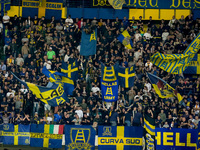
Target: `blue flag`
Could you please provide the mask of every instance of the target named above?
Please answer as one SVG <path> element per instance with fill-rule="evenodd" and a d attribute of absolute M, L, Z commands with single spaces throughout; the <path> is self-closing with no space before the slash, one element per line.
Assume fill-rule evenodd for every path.
<path fill-rule="evenodd" d="M 13 74 L 16 79 L 18 80 L 31 91 L 32 91 L 35 96 L 41 101 L 52 106 L 57 106 L 64 103 L 67 99 L 68 101 L 68 94 L 71 94 L 73 90 L 74 86 L 71 82 L 68 83 L 69 80 L 65 80 L 65 83 L 57 83 L 59 84 L 53 83 L 53 86 L 50 88 L 36 85 L 32 83 L 26 82 L 25 82 L 21 80 Z"/>
<path fill-rule="evenodd" d="M 135 66 L 132 66 L 128 68 L 125 68 L 121 66 L 119 66 L 118 71 L 118 75 L 119 85 L 123 87 L 128 88 L 133 87 L 134 83 L 135 75 Z"/>
<path fill-rule="evenodd" d="M 20 124 L 18 125 L 8 124 L 4 124 L 3 126 L 3 130 L 2 134 L 3 138 L 3 144 L 8 145 L 29 145 L 30 143 L 30 125 L 24 125 Z"/>
<path fill-rule="evenodd" d="M 113 66 L 108 66 L 110 67 L 105 66 L 101 61 L 101 76 L 103 81 L 116 81 L 117 79 L 117 69 L 119 64 L 117 63 Z"/>
<path fill-rule="evenodd" d="M 78 64 L 76 59 L 72 64 L 67 64 L 66 62 L 62 62 L 62 66 L 61 71 L 64 75 L 70 79 L 73 79 L 71 80 L 76 81 L 78 78 Z"/>
<path fill-rule="evenodd" d="M 82 31 L 81 42 L 80 55 L 86 56 L 95 55 L 96 53 L 97 36 L 97 29 L 94 30 L 96 31 L 94 31 L 90 34 L 86 34 L 85 31 Z"/>
<path fill-rule="evenodd" d="M 107 82 L 109 81 L 103 81 L 101 78 L 101 88 L 102 96 L 102 100 L 106 102 L 114 102 L 118 100 L 118 80 L 112 81 Z"/>
<path fill-rule="evenodd" d="M 98 149 L 101 150 L 138 150 L 142 150 L 142 146 L 143 140 L 142 141 L 143 132 L 143 128 L 141 127 L 136 127 L 118 126 L 98 126 Z"/>
<path fill-rule="evenodd" d="M 95 150 L 95 138 L 96 132 L 92 126 L 88 126 L 70 125 L 66 125 L 65 128 L 65 150 Z"/>
<path fill-rule="evenodd" d="M 62 139 L 64 127 L 64 125 L 59 125 L 37 124 L 31 124 L 31 129 L 30 142 L 30 146 L 34 147 L 38 147 L 55 148 L 62 148 Z"/>
<path fill-rule="evenodd" d="M 196 54 L 193 58 L 188 65 L 189 66 L 185 69 L 184 74 L 200 74 L 200 54 Z"/>

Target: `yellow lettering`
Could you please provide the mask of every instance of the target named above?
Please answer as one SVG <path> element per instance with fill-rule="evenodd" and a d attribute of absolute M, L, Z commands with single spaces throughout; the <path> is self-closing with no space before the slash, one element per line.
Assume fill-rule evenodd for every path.
<path fill-rule="evenodd" d="M 183 7 L 186 8 L 191 8 L 191 0 L 188 1 L 184 0 L 182 2 Z M 184 5 L 187 4 L 189 6 Z"/>
<path fill-rule="evenodd" d="M 161 145 L 161 132 L 157 132 L 156 141 L 157 139 L 157 145 Z"/>
<path fill-rule="evenodd" d="M 127 6 L 136 6 L 136 4 L 137 0 L 134 0 L 134 2 L 135 3 L 131 4 L 131 0 L 129 0 Z"/>
<path fill-rule="evenodd" d="M 163 145 L 169 146 L 173 146 L 173 142 L 167 142 L 170 140 L 172 141 L 173 139 L 173 137 L 167 137 L 169 136 L 173 136 L 173 132 L 163 132 Z"/>
<path fill-rule="evenodd" d="M 152 7 L 158 7 L 157 3 L 158 5 L 158 0 L 156 0 L 156 2 L 154 6 L 152 3 L 153 0 L 149 0 L 149 5 Z"/>
<path fill-rule="evenodd" d="M 133 71 L 133 65 L 130 69 L 130 72 Z"/>
<path fill-rule="evenodd" d="M 180 140 L 180 133 L 176 133 L 176 141 L 175 145 L 178 146 L 185 146 L 185 143 L 181 143 Z"/>
<path fill-rule="evenodd" d="M 108 87 L 107 86 L 106 95 L 109 94 L 113 95 L 112 88 L 111 86 L 110 88 Z"/>
<path fill-rule="evenodd" d="M 90 39 L 91 40 L 89 41 L 96 40 L 95 31 L 92 35 L 91 33 Z"/>
<path fill-rule="evenodd" d="M 193 9 L 196 8 L 200 8 L 200 1 L 198 0 L 194 0 L 194 5 Z M 197 4 L 198 4 L 198 5 L 197 6 Z"/>
<path fill-rule="evenodd" d="M 191 133 L 187 133 L 187 147 L 196 147 L 196 143 L 191 143 Z"/>
<path fill-rule="evenodd" d="M 171 4 L 170 8 L 174 7 L 174 8 L 178 8 L 180 5 L 180 0 L 178 0 L 178 4 L 175 6 L 175 0 L 172 0 L 172 6 Z"/>
<path fill-rule="evenodd" d="M 148 0 L 138 0 L 138 4 L 142 7 L 148 7 L 146 5 L 147 1 Z"/>

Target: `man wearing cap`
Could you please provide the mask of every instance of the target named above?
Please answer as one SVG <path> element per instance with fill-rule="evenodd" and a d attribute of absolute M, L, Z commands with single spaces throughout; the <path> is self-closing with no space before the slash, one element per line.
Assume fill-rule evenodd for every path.
<path fill-rule="evenodd" d="M 52 47 L 50 47 L 48 52 L 47 53 L 48 60 L 52 60 L 54 55 L 56 55 L 54 51 L 53 52 Z"/>

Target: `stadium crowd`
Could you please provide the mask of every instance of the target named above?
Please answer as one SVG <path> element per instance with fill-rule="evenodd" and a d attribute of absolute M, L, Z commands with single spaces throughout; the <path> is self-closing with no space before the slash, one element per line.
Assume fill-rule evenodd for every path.
<path fill-rule="evenodd" d="M 48 124 L 50 123 L 59 124 L 92 125 L 94 127 L 101 125 L 114 125 L 139 126 L 143 125 L 144 112 L 155 119 L 156 127 L 173 128 L 196 128 L 200 120 L 199 118 L 200 108 L 199 102 L 200 90 L 200 77 L 194 78 L 188 78 L 182 75 L 176 75 L 168 73 L 155 66 L 150 62 L 150 58 L 154 53 L 159 52 L 166 54 L 181 54 L 187 47 L 200 31 L 200 19 L 193 20 L 193 14 L 179 18 L 172 17 L 171 21 L 162 20 L 158 23 L 154 23 L 151 16 L 148 21 L 143 21 L 141 17 L 128 20 L 125 16 L 123 20 L 115 19 L 117 20 L 98 20 L 95 18 L 92 20 L 80 18 L 71 18 L 69 14 L 66 20 L 57 20 L 53 16 L 50 21 L 44 18 L 38 19 L 36 15 L 34 18 L 26 18 L 18 17 L 10 18 L 5 12 L 4 16 L 0 16 L 0 45 L 3 45 L 1 53 L 5 57 L 0 66 L 0 110 L 1 112 L 0 123 L 29 124 L 29 123 Z M 24 81 L 34 83 L 45 87 L 48 83 L 48 78 L 42 72 L 43 65 L 49 69 L 59 71 L 63 61 L 69 63 L 73 63 L 76 59 L 78 60 L 79 68 L 78 72 L 79 78 L 76 82 L 73 95 L 69 97 L 69 101 L 55 108 L 43 103 L 13 77 L 11 71 Z M 103 102 L 101 97 L 100 84 L 101 73 L 100 62 L 103 62 L 106 66 L 110 66 L 118 62 L 122 66 L 127 67 L 135 64 L 136 68 L 136 76 L 134 86 L 130 88 L 125 88 L 119 87 L 118 102 L 110 104 Z M 183 99 L 180 104 L 176 98 L 162 99 L 158 97 L 146 75 L 147 71 L 162 78 L 166 81 L 182 95 Z M 89 34 L 94 28 L 97 28 L 97 51 L 95 56 L 84 57 L 79 54 L 80 49 L 81 31 L 84 30 Z M 133 49 L 129 50 L 124 47 L 116 38 L 126 29 L 129 33 L 133 42 Z"/>

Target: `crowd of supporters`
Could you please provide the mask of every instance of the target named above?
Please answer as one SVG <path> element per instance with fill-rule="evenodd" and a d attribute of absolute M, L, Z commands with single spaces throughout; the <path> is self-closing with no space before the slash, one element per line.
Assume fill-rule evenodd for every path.
<path fill-rule="evenodd" d="M 156 127 L 173 128 L 196 128 L 199 122 L 199 117 L 200 107 L 199 103 L 200 89 L 200 77 L 196 75 L 197 78 L 188 78 L 183 75 L 175 75 L 166 72 L 153 65 L 150 61 L 150 57 L 157 52 L 168 54 L 181 54 L 198 34 L 200 30 L 200 19 L 193 20 L 192 14 L 188 16 L 183 16 L 179 18 L 172 17 L 170 21 L 163 20 L 155 24 L 150 16 L 149 21 L 143 21 L 141 17 L 128 20 L 125 16 L 123 20 L 113 20 L 94 19 L 72 18 L 69 15 L 66 20 L 58 20 L 52 16 L 52 20 L 48 20 L 43 17 L 40 19 L 36 16 L 33 18 L 26 18 L 18 17 L 10 18 L 5 12 L 4 16 L 0 16 L 0 40 L 2 60 L 0 67 L 0 108 L 1 114 L 0 119 L 0 123 L 28 124 L 30 123 L 51 124 L 49 123 L 60 124 L 91 125 L 96 128 L 99 125 L 114 125 L 139 126 L 143 125 L 143 118 L 145 113 L 155 119 Z M 34 83 L 38 85 L 45 86 L 49 83 L 48 79 L 42 72 L 43 65 L 52 70 L 59 71 L 63 60 L 68 63 L 72 63 L 77 59 L 79 67 L 78 74 L 79 78 L 75 83 L 75 88 L 72 96 L 69 97 L 69 101 L 55 108 L 43 103 L 38 99 L 25 87 L 16 80 L 11 73 L 11 71 L 24 81 Z M 136 74 L 134 86 L 130 88 L 125 88 L 119 87 L 118 101 L 114 103 L 103 103 L 101 95 L 100 83 L 101 73 L 100 62 L 102 62 L 107 66 L 111 66 L 117 62 L 122 66 L 127 67 L 135 64 L 136 68 Z M 179 103 L 177 98 L 161 99 L 157 95 L 146 75 L 147 71 L 165 80 L 183 96 L 183 100 Z M 88 33 L 92 31 L 93 27 L 97 28 L 97 51 L 95 56 L 84 57 L 79 55 L 82 29 Z M 133 42 L 133 49 L 129 50 L 124 47 L 116 38 L 125 30 L 128 31 Z"/>

